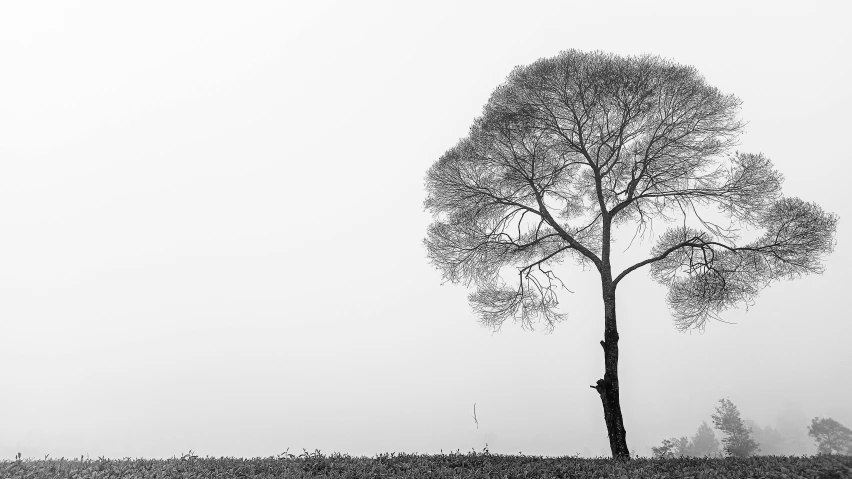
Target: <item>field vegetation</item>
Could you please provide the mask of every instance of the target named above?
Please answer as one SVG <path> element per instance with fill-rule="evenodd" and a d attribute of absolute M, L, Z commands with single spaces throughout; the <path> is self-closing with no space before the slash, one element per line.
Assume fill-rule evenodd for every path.
<path fill-rule="evenodd" d="M 481 452 L 456 452 L 433 455 L 401 454 L 381 454 L 371 458 L 336 454 L 325 456 L 319 450 L 295 455 L 288 452 L 268 458 L 200 457 L 191 453 L 165 460 L 143 459 L 87 459 L 20 459 L 0 462 L 0 478 L 74 478 L 79 479 L 112 478 L 207 478 L 214 479 L 237 478 L 474 478 L 717 478 L 802 478 L 815 479 L 852 477 L 852 456 L 846 455 L 729 457 L 725 458 L 636 458 L 627 462 L 610 458 L 548 457 L 492 454 L 486 448 Z"/>

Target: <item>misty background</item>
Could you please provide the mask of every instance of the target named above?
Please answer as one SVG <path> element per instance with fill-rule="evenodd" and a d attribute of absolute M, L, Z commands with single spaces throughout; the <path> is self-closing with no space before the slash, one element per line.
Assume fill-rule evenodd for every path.
<path fill-rule="evenodd" d="M 652 53 L 694 66 L 713 85 L 744 100 L 740 117 L 749 123 L 738 150 L 766 154 L 786 177 L 784 191 L 839 215 L 836 247 L 822 275 L 774 284 L 748 309 L 731 310 L 701 333 L 677 334 L 664 301 L 666 290 L 649 279 L 646 268 L 633 273 L 619 286 L 620 380 L 628 447 L 645 456 L 666 437 L 692 436 L 724 396 L 733 400 L 744 419 L 801 435 L 803 454 L 816 451 L 805 430 L 812 417 L 830 417 L 852 428 L 849 292 L 852 153 L 848 147 L 850 7 L 839 2 L 718 2 L 711 8 L 674 2 L 427 2 L 145 2 L 81 2 L 8 2 L 0 6 L 0 418 L 0 458 L 80 456 L 167 458 L 192 450 L 202 456 L 266 456 L 306 449 L 362 455 L 490 449 L 491 453 L 594 456 L 610 454 L 599 396 L 588 387 L 602 376 L 602 304 L 597 276 L 568 262 L 556 270 L 571 291 L 559 297 L 570 317 L 549 334 L 507 322 L 498 334 L 478 325 L 462 285 L 441 284 L 440 274 L 427 263 L 422 241 L 431 218 L 423 209 L 425 170 L 464 135 L 492 92 L 514 68 L 571 48 L 626 54 Z M 613 248 L 617 270 L 647 256 L 653 241 L 628 245 L 633 230 L 623 227 Z"/>

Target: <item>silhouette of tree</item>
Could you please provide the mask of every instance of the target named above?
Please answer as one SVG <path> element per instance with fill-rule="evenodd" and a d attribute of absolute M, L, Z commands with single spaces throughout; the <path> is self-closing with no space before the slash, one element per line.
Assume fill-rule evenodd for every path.
<path fill-rule="evenodd" d="M 779 431 L 784 437 L 783 455 L 809 455 L 815 453 L 810 442 L 807 432 L 809 422 L 807 416 L 801 408 L 797 406 L 789 405 L 779 413 L 775 420 Z"/>
<path fill-rule="evenodd" d="M 720 399 L 720 405 L 716 409 L 716 414 L 711 416 L 716 428 L 728 435 L 722 441 L 725 453 L 729 456 L 740 457 L 748 457 L 759 451 L 758 444 L 751 438 L 751 429 L 747 428 L 742 421 L 737 407 L 728 399 Z"/>
<path fill-rule="evenodd" d="M 744 422 L 745 426 L 751 430 L 753 438 L 760 448 L 760 455 L 784 455 L 786 450 L 786 439 L 780 431 L 770 426 L 762 427 L 753 420 L 747 419 Z"/>
<path fill-rule="evenodd" d="M 685 437 L 664 439 L 661 446 L 652 448 L 653 457 L 658 458 L 693 457 L 692 446 L 688 438 L 684 436 Z"/>
<path fill-rule="evenodd" d="M 719 453 L 720 445 L 711 427 L 705 422 L 703 422 L 692 439 L 692 452 L 696 457 L 713 456 L 717 455 Z"/>
<path fill-rule="evenodd" d="M 823 271 L 821 259 L 833 249 L 836 217 L 814 204 L 781 196 L 782 177 L 763 154 L 730 153 L 744 125 L 736 117 L 741 101 L 708 85 L 694 68 L 652 56 L 626 57 L 571 50 L 514 70 L 492 95 L 466 137 L 440 157 L 427 173 L 425 208 L 434 215 L 425 242 L 429 258 L 446 280 L 476 286 L 469 299 L 482 324 L 497 329 L 510 317 L 531 328 L 535 317 L 544 321 L 549 332 L 565 315 L 558 310 L 557 289 L 565 287 L 551 266 L 568 258 L 595 269 L 600 275 L 604 325 L 604 375 L 592 387 L 600 395 L 613 457 L 630 459 L 620 404 L 616 286 L 631 272 L 648 265 L 653 279 L 669 287 L 667 300 L 679 329 L 703 328 L 706 320 L 733 306 L 750 303 L 769 282 Z M 664 232 L 648 258 L 619 272 L 612 267 L 611 243 L 617 226 L 635 226 L 634 237 L 651 230 L 654 220 L 679 223 Z M 764 234 L 752 242 L 736 246 L 740 226 L 762 227 Z M 726 226 L 701 208 L 714 207 L 730 222 Z M 508 266 L 516 268 L 515 284 L 508 284 L 503 276 Z"/>
<path fill-rule="evenodd" d="M 685 436 L 677 438 L 664 439 L 660 447 L 651 447 L 654 457 L 661 458 L 690 457 L 694 457 L 715 456 L 719 451 L 719 443 L 710 427 L 704 422 L 699 428 L 695 435 L 691 440 Z"/>
<path fill-rule="evenodd" d="M 852 455 L 852 431 L 838 422 L 831 418 L 817 418 L 815 417 L 808 429 L 808 435 L 813 437 L 817 444 L 818 453 L 823 454 L 848 454 Z"/>

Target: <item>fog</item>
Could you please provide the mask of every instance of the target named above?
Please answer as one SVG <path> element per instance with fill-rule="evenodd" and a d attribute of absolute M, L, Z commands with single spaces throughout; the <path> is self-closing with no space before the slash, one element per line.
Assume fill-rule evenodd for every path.
<path fill-rule="evenodd" d="M 697 67 L 710 84 L 743 100 L 741 118 L 749 123 L 738 150 L 765 153 L 785 176 L 784 193 L 817 203 L 839 216 L 836 251 L 825 261 L 826 273 L 773 284 L 751 307 L 728 311 L 702 333 L 678 334 L 665 303 L 665 290 L 639 269 L 618 286 L 621 400 L 629 448 L 643 456 L 667 437 L 692 436 L 725 396 L 737 405 L 744 419 L 803 436 L 811 417 L 830 417 L 852 428 L 852 400 L 848 274 L 852 271 L 849 130 L 850 9 L 841 2 L 726 2 L 690 7 L 680 2 L 425 2 L 155 2 L 7 3 L 0 6 L 0 267 L 0 457 L 173 457 L 192 450 L 200 456 L 267 456 L 306 449 L 362 455 L 483 450 L 504 454 L 610 456 L 601 402 L 590 386 L 603 375 L 603 312 L 597 275 L 567 262 L 556 270 L 571 292 L 559 297 L 569 317 L 550 334 L 508 322 L 496 334 L 478 324 L 463 285 L 441 284 L 441 274 L 428 264 L 422 241 L 431 218 L 423 209 L 425 171 L 465 134 L 489 97 L 513 68 L 570 48 L 628 54 L 652 53 Z M 654 242 L 632 244 L 626 227 L 615 246 L 614 270 L 646 257 Z M 804 436 L 800 453 L 814 453 L 813 441 Z"/>

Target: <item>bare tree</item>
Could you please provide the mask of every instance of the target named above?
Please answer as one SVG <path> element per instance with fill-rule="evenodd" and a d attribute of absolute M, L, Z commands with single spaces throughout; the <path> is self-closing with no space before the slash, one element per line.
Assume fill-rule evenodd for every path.
<path fill-rule="evenodd" d="M 565 287 L 551 267 L 568 257 L 599 272 L 604 310 L 604 377 L 591 387 L 600 394 L 613 457 L 629 459 L 619 397 L 616 286 L 631 272 L 650 265 L 652 278 L 669 287 L 667 300 L 679 329 L 703 328 L 707 320 L 730 307 L 750 302 L 770 281 L 823 271 L 821 259 L 833 249 L 836 217 L 814 204 L 781 196 L 782 177 L 763 154 L 730 153 L 744 125 L 736 117 L 741 101 L 708 85 L 695 69 L 654 56 L 627 57 L 571 50 L 514 70 L 494 93 L 464 139 L 448 151 L 427 171 L 425 208 L 434 215 L 425 242 L 430 261 L 443 272 L 444 279 L 476 287 L 468 298 L 484 324 L 497 330 L 508 317 L 519 320 L 525 329 L 538 317 L 550 331 L 565 315 L 558 311 L 557 289 Z M 664 232 L 648 258 L 614 273 L 611 263 L 611 244 L 615 227 L 633 224 L 635 236 L 651 231 L 653 220 L 678 223 Z M 737 247 L 738 231 L 746 225 L 764 229 L 760 238 Z M 512 285 L 504 275 L 508 266 L 518 268 Z"/>

